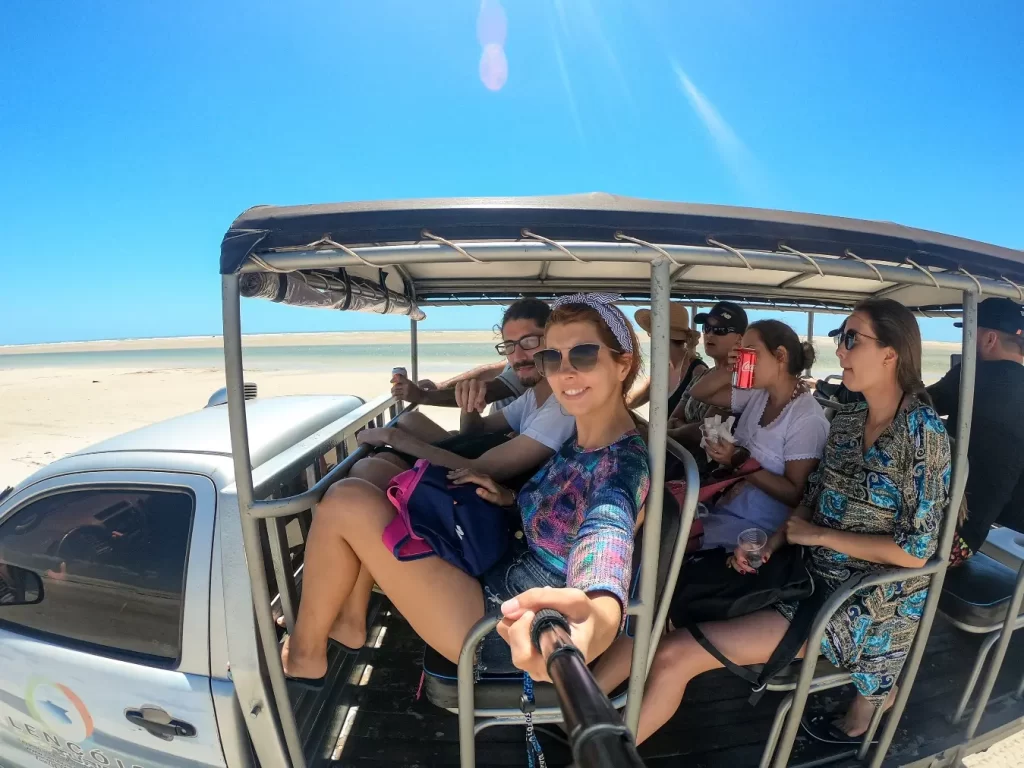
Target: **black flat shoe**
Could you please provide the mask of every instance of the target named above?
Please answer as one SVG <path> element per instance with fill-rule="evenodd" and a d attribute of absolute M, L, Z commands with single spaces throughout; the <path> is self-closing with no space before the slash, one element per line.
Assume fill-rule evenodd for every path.
<path fill-rule="evenodd" d="M 351 655 L 358 654 L 363 648 L 353 648 L 331 638 L 328 638 L 328 644 L 329 646 L 338 648 L 341 652 Z"/>
<path fill-rule="evenodd" d="M 293 677 L 285 675 L 286 682 L 290 683 L 311 691 L 318 691 L 324 689 L 326 682 L 326 675 L 319 678 L 313 678 Z"/>
<path fill-rule="evenodd" d="M 801 720 L 801 727 L 808 735 L 819 742 L 843 745 L 860 745 L 863 741 L 864 735 L 850 736 L 840 729 L 835 723 L 835 716 L 827 714 L 818 714 L 816 715 L 805 715 Z M 872 740 L 871 744 L 878 744 L 877 737 Z"/>

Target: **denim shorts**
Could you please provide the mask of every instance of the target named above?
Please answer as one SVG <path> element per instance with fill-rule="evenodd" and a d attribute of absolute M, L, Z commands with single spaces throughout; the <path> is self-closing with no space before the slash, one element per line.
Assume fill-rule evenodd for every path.
<path fill-rule="evenodd" d="M 558 588 L 566 587 L 565 575 L 552 571 L 535 556 L 522 541 L 517 541 L 500 561 L 479 577 L 484 591 L 485 610 L 488 615 L 500 615 L 501 603 L 529 589 L 548 586 Z M 509 646 L 495 629 L 481 641 L 477 654 L 476 673 L 503 674 L 517 672 L 512 663 Z"/>

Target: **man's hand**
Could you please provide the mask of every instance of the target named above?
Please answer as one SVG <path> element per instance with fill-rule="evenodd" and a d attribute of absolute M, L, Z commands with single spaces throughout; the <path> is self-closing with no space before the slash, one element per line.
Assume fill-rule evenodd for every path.
<path fill-rule="evenodd" d="M 477 380 L 459 381 L 455 386 L 455 393 L 457 405 L 464 413 L 483 413 L 487 405 L 486 397 L 487 389 L 487 383 Z"/>
<path fill-rule="evenodd" d="M 393 439 L 394 433 L 392 429 L 388 427 L 379 428 L 365 429 L 357 433 L 357 443 L 361 445 L 365 445 L 373 447 L 381 447 L 393 445 Z"/>
<path fill-rule="evenodd" d="M 422 400 L 422 391 L 421 387 L 409 380 L 407 377 L 397 373 L 392 379 L 392 383 L 391 394 L 398 399 L 413 404 L 419 404 Z"/>
<path fill-rule="evenodd" d="M 490 477 L 473 471 L 469 469 L 457 469 L 449 472 L 448 478 L 454 485 L 474 484 L 478 486 L 477 495 L 490 503 L 503 507 L 510 507 L 514 505 L 516 500 L 515 494 L 511 490 L 500 485 Z"/>

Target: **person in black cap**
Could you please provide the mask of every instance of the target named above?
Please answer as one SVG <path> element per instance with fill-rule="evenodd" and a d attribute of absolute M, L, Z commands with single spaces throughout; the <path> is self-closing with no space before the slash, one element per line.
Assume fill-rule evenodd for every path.
<path fill-rule="evenodd" d="M 950 564 L 958 564 L 982 547 L 992 525 L 997 523 L 1018 530 L 1024 529 L 1024 307 L 1006 298 L 988 298 L 978 306 L 977 363 L 974 393 L 974 405 L 968 452 L 969 470 L 966 491 L 967 517 L 960 525 Z M 961 366 L 957 363 L 940 381 L 927 389 L 939 414 L 948 416 L 947 429 L 954 438 L 958 422 Z"/>
<path fill-rule="evenodd" d="M 704 351 L 714 361 L 714 369 L 703 368 L 694 371 L 688 385 L 684 390 L 675 409 L 670 415 L 669 436 L 691 449 L 699 445 L 701 437 L 699 427 L 707 416 L 720 412 L 727 416 L 729 411 L 721 411 L 713 406 L 690 397 L 690 389 L 709 371 L 728 366 L 729 351 L 740 345 L 748 324 L 747 315 L 741 306 L 731 302 L 723 301 L 714 305 L 709 312 L 699 313 L 694 316 L 694 324 L 702 326 Z M 699 457 L 704 458 L 703 452 L 698 452 Z"/>

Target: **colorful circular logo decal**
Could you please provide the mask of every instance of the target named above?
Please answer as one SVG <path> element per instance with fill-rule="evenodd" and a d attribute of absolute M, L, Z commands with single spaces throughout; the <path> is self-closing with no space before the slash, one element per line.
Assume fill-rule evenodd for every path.
<path fill-rule="evenodd" d="M 70 689 L 64 685 L 39 678 L 31 678 L 28 684 L 25 697 L 27 707 L 31 716 L 47 729 L 71 741 L 80 742 L 89 738 L 93 731 L 93 720 L 81 699 Z"/>

